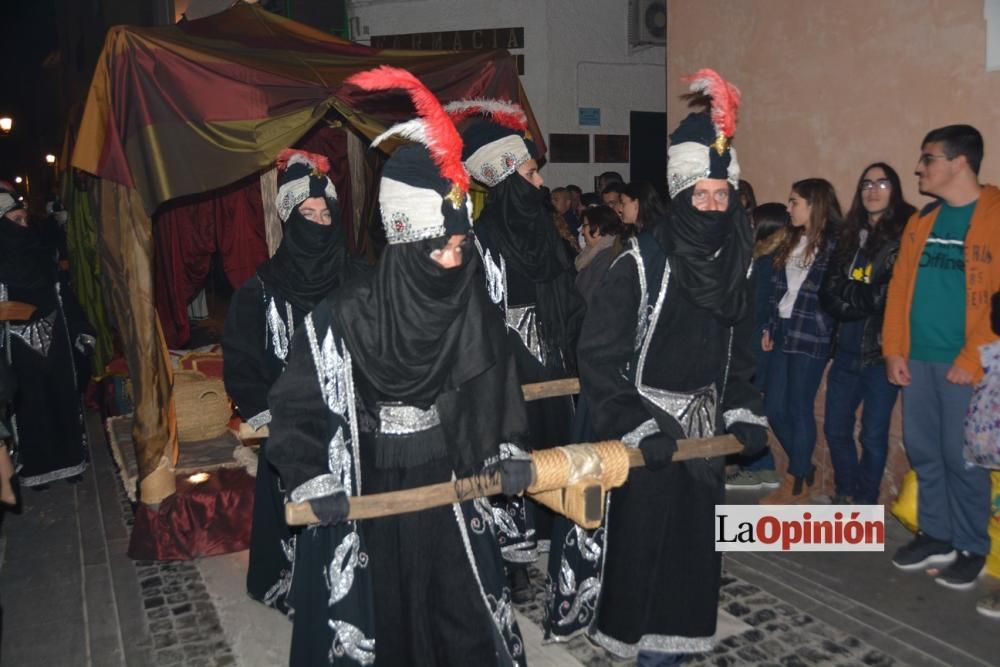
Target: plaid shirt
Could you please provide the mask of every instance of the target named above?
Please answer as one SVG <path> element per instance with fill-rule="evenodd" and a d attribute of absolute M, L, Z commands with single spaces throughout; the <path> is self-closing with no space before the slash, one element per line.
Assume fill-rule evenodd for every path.
<path fill-rule="evenodd" d="M 782 348 L 784 352 L 802 354 L 821 359 L 829 358 L 836 321 L 821 306 L 819 300 L 819 292 L 835 243 L 835 239 L 828 239 L 817 254 L 798 293 L 790 318 L 784 322 L 785 326 Z M 775 267 L 772 278 L 772 288 L 769 299 L 770 319 L 767 330 L 773 335 L 779 323 L 778 303 L 788 290 L 786 270 Z"/>

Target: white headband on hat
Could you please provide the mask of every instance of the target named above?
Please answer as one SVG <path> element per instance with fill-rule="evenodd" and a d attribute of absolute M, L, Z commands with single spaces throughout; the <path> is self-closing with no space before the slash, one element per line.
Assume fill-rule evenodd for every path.
<path fill-rule="evenodd" d="M 280 218 L 283 222 L 287 220 L 293 209 L 310 197 L 310 173 L 301 178 L 284 183 L 279 189 L 276 201 L 277 210 Z M 325 198 L 337 200 L 337 194 L 334 186 L 328 176 L 324 176 L 326 183 L 324 190 Z"/>
<path fill-rule="evenodd" d="M 714 150 L 712 147 L 693 141 L 671 145 L 667 152 L 668 157 L 667 172 L 669 193 L 672 198 L 698 181 L 710 177 L 710 150 Z M 727 181 L 737 188 L 740 176 L 740 170 L 735 147 L 729 146 L 730 160 L 727 171 Z"/>
<path fill-rule="evenodd" d="M 0 218 L 9 212 L 19 207 L 20 203 L 10 194 L 5 192 L 0 192 Z"/>
<path fill-rule="evenodd" d="M 388 244 L 406 243 L 444 236 L 446 232 L 441 209 L 444 199 L 442 195 L 433 189 L 417 187 L 394 179 L 383 176 L 380 181 L 379 201 L 381 214 Z M 470 220 L 472 216 L 471 201 L 466 194 L 465 203 Z"/>
<path fill-rule="evenodd" d="M 521 136 L 516 134 L 510 134 L 481 147 L 466 159 L 464 163 L 471 176 L 488 187 L 493 187 L 497 185 L 509 176 L 521 165 L 531 159 L 530 153 L 526 144 Z"/>

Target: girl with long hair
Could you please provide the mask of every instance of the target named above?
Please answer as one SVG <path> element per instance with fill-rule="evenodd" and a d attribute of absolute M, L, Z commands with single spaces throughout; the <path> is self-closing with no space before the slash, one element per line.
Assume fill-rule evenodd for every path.
<path fill-rule="evenodd" d="M 655 188 L 646 181 L 634 181 L 623 187 L 621 194 L 621 211 L 622 221 L 627 227 L 633 226 L 633 236 L 646 229 L 651 229 L 661 218 L 665 217 L 667 210 Z"/>
<path fill-rule="evenodd" d="M 762 349 L 770 354 L 767 375 L 765 406 L 769 423 L 789 458 L 788 472 L 780 488 L 760 502 L 778 505 L 805 499 L 815 480 L 812 456 L 816 441 L 815 399 L 830 352 L 835 322 L 820 306 L 818 293 L 834 246 L 834 235 L 842 223 L 841 209 L 832 185 L 824 179 L 810 178 L 794 182 L 789 196 L 788 209 L 791 228 L 774 255 L 774 273 L 770 298 L 770 320 L 762 335 Z"/>
<path fill-rule="evenodd" d="M 877 162 L 866 167 L 860 175 L 851 207 L 839 234 L 830 267 L 825 276 L 820 293 L 821 305 L 840 322 L 835 341 L 835 352 L 827 383 L 824 429 L 834 470 L 836 489 L 835 502 L 876 504 L 887 456 L 890 421 L 899 388 L 887 380 L 881 346 L 881 332 L 888 286 L 904 226 L 916 209 L 904 200 L 898 175 L 888 164 Z M 862 451 L 859 459 L 854 435 L 858 405 L 863 405 L 860 439 Z"/>

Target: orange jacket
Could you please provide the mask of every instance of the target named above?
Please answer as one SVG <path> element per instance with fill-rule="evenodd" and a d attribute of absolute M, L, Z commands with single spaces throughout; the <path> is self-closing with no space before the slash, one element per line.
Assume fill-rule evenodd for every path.
<path fill-rule="evenodd" d="M 966 306 L 965 343 L 954 363 L 973 374 L 975 382 L 979 382 L 984 374 L 980 358 L 979 347 L 998 339 L 991 330 L 990 307 L 992 295 L 1000 289 L 1000 189 L 991 185 L 983 187 L 971 220 L 964 247 L 966 286 Z M 940 208 L 936 207 L 925 214 L 915 213 L 908 222 L 903 232 L 899 254 L 889 287 L 883 330 L 883 355 L 908 357 L 910 349 L 910 311 L 920 259 Z"/>

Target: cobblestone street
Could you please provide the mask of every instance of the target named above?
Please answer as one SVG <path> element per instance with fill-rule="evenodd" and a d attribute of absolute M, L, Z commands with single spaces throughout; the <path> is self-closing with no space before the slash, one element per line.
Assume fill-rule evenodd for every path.
<path fill-rule="evenodd" d="M 5 515 L 0 543 L 0 602 L 3 606 L 2 664 L 19 667 L 148 665 L 197 667 L 220 666 L 261 667 L 284 664 L 292 626 L 283 616 L 250 600 L 244 592 L 246 552 L 186 562 L 132 562 L 126 555 L 132 511 L 119 483 L 96 417 L 90 416 L 93 464 L 79 484 L 55 483 L 47 490 L 25 492 L 22 513 Z M 997 582 L 983 578 L 975 591 L 959 593 L 936 586 L 928 576 L 898 574 L 889 563 L 889 552 L 909 535 L 890 519 L 886 554 L 743 554 L 727 556 L 720 606 L 719 641 L 714 652 L 691 657 L 687 665 L 782 665 L 921 665 L 978 667 L 997 664 L 996 623 L 974 613 L 975 598 Z M 529 665 L 545 667 L 622 665 L 580 636 L 565 644 L 542 644 L 540 630 L 542 577 L 535 569 L 536 601 L 518 608 L 519 620 L 526 639 Z"/>

